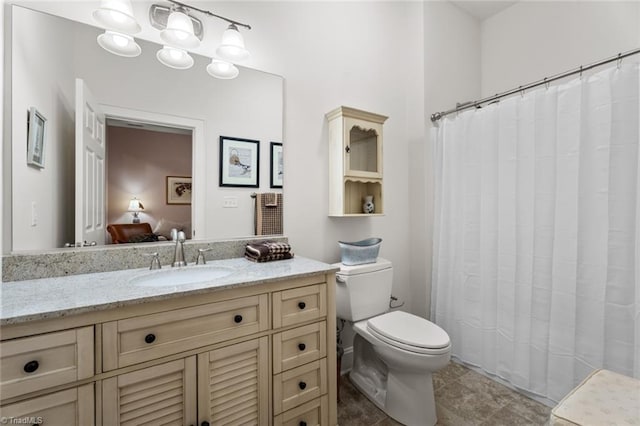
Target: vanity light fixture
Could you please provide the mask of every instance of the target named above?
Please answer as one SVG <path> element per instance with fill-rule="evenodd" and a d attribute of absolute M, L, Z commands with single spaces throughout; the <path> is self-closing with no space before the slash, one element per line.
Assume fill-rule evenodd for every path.
<path fill-rule="evenodd" d="M 132 36 L 108 30 L 104 33 L 99 35 L 97 39 L 98 44 L 104 49 L 111 53 L 121 56 L 128 57 L 135 57 L 141 54 L 141 48 L 135 41 Z"/>
<path fill-rule="evenodd" d="M 230 62 L 237 62 L 246 60 L 249 56 L 249 52 L 246 50 L 243 37 L 234 23 L 231 23 L 225 32 L 223 33 L 221 45 L 216 50 L 216 55 L 221 58 Z"/>
<path fill-rule="evenodd" d="M 160 36 L 165 43 L 174 47 L 191 48 L 197 48 L 200 44 L 200 39 L 195 34 L 192 18 L 188 16 L 187 11 L 183 6 L 173 6 L 167 20 L 166 27 L 161 31 Z"/>
<path fill-rule="evenodd" d="M 143 210 L 144 210 L 144 206 L 142 204 L 140 200 L 134 197 L 134 198 L 130 200 L 129 204 L 128 211 L 133 213 L 133 219 L 132 223 L 140 223 L 139 213 Z"/>
<path fill-rule="evenodd" d="M 121 56 L 128 57 L 137 57 L 141 52 L 141 48 L 135 41 L 131 35 L 139 32 L 141 28 L 139 24 L 133 15 L 131 0 L 101 0 L 100 7 L 93 12 L 94 19 L 106 29 L 105 33 L 99 35 L 97 41 L 100 46 L 111 53 Z"/>
<path fill-rule="evenodd" d="M 157 52 L 156 57 L 162 64 L 175 69 L 189 69 L 194 65 L 194 59 L 188 54 L 187 49 L 197 48 L 204 37 L 203 21 L 192 15 L 194 11 L 204 15 L 226 21 L 229 25 L 223 34 L 220 46 L 215 50 L 215 56 L 206 69 L 211 76 L 222 79 L 234 79 L 240 72 L 234 64 L 248 59 L 250 55 L 245 46 L 243 37 L 238 28 L 252 29 L 250 25 L 238 22 L 202 9 L 173 0 L 169 0 L 171 6 L 152 4 L 149 9 L 149 19 L 152 26 L 160 31 L 160 36 L 165 46 Z M 101 0 L 99 9 L 93 12 L 93 18 L 107 30 L 98 37 L 98 44 L 110 53 L 127 57 L 135 57 L 141 53 L 141 49 L 132 36 L 142 29 L 133 15 L 131 0 Z"/>
<path fill-rule="evenodd" d="M 231 63 L 214 59 L 213 58 L 211 62 L 206 68 L 207 72 L 212 76 L 216 78 L 223 79 L 232 79 L 236 77 L 240 73 L 237 67 Z"/>
<path fill-rule="evenodd" d="M 194 63 L 194 59 L 184 50 L 179 48 L 174 47 L 165 45 L 164 47 L 157 52 L 156 56 L 159 61 L 166 66 L 176 69 L 188 69 L 192 67 Z"/>

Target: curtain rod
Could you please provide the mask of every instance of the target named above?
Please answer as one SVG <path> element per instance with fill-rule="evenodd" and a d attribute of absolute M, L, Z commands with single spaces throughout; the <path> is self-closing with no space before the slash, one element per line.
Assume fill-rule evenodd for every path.
<path fill-rule="evenodd" d="M 435 123 L 443 117 L 450 114 L 471 108 L 480 108 L 481 104 L 494 101 L 507 96 L 521 92 L 539 86 L 548 84 L 551 82 L 576 74 L 584 72 L 596 67 L 615 61 L 620 61 L 624 58 L 640 53 L 640 48 L 625 52 L 609 58 L 585 66 L 581 66 L 575 69 L 561 73 L 551 77 L 545 77 L 544 79 L 531 83 L 488 97 L 479 100 L 466 102 L 457 104 L 455 108 L 441 112 L 437 112 L 431 115 L 431 121 Z"/>

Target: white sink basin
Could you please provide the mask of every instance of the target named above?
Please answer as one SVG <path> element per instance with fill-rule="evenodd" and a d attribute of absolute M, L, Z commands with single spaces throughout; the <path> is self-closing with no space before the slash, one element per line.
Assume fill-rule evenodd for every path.
<path fill-rule="evenodd" d="M 235 271 L 231 268 L 216 266 L 206 266 L 189 266 L 182 268 L 161 270 L 149 273 L 145 275 L 133 278 L 130 284 L 146 287 L 157 287 L 174 286 L 204 282 L 207 282 L 230 275 Z"/>

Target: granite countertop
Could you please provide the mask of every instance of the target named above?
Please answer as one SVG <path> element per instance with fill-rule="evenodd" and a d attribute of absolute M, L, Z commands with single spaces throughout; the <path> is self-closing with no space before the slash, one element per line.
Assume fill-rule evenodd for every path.
<path fill-rule="evenodd" d="M 190 265 L 182 269 L 200 269 L 216 267 L 232 269 L 232 273 L 208 282 L 199 282 L 176 285 L 156 286 L 144 286 L 134 281 L 156 274 L 175 272 L 178 268 L 164 267 L 160 270 L 151 271 L 147 268 L 125 270 L 20 281 L 7 282 L 0 284 L 0 326 L 59 317 L 87 312 L 96 311 L 190 295 L 202 294 L 242 286 L 252 285 L 336 271 L 339 269 L 328 264 L 297 256 L 292 259 L 261 263 L 256 263 L 243 258 L 208 261 L 206 265 Z"/>

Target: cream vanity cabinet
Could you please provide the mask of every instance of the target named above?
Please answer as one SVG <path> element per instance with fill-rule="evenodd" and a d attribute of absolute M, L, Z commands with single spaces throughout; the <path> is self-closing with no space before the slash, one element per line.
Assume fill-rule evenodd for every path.
<path fill-rule="evenodd" d="M 383 181 L 382 165 L 383 161 L 382 149 L 383 137 L 383 125 L 388 117 L 381 115 L 348 107 L 342 106 L 326 114 L 329 126 L 329 216 L 345 216 L 380 215 L 384 213 Z M 372 200 L 375 207 L 373 213 L 363 213 L 363 204 L 366 196 L 372 196 Z"/>
<path fill-rule="evenodd" d="M 334 273 L 325 273 L 260 284 L 243 286 L 207 293 L 127 306 L 117 309 L 94 312 L 20 325 L 13 331 L 11 326 L 3 327 L 2 358 L 1 416 L 43 418 L 43 424 L 113 425 L 156 424 L 192 425 L 335 425 L 337 421 L 336 405 L 335 310 L 333 299 Z M 30 361 L 37 361 L 42 374 L 25 372 L 24 368 Z M 38 335 L 28 336 L 29 329 Z"/>

